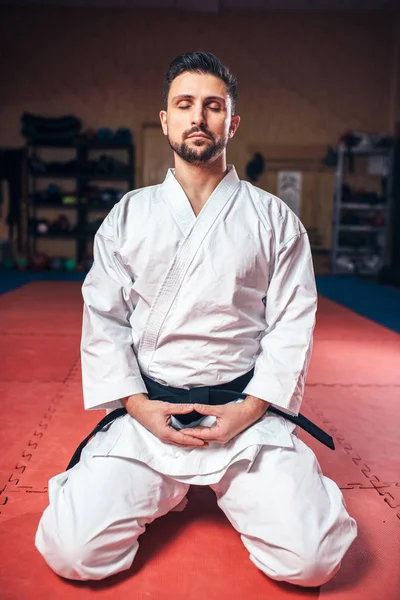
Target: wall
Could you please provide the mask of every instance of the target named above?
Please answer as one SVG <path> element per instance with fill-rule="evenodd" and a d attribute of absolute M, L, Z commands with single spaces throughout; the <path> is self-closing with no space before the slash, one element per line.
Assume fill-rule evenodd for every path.
<path fill-rule="evenodd" d="M 390 98 L 389 121 L 399 133 L 400 129 L 400 12 L 393 22 L 394 39 L 392 57 L 392 65 L 391 88 Z"/>
<path fill-rule="evenodd" d="M 159 10 L 60 8 L 39 7 L 35 8 L 4 8 L 0 10 L 0 40 L 2 60 L 0 66 L 1 95 L 0 100 L 0 146 L 20 145 L 23 141 L 19 133 L 19 117 L 25 111 L 51 116 L 73 113 L 83 119 L 85 126 L 93 128 L 126 126 L 132 128 L 138 146 L 137 169 L 139 186 L 142 172 L 141 136 L 143 123 L 157 122 L 159 110 L 162 106 L 162 78 L 169 61 L 182 51 L 205 49 L 213 52 L 229 65 L 238 78 L 240 97 L 238 109 L 242 122 L 237 135 L 229 146 L 228 159 L 235 164 L 240 176 L 244 177 L 246 164 L 251 155 L 251 149 L 268 146 L 288 149 L 299 146 L 324 149 L 328 144 L 334 144 L 345 130 L 387 130 L 393 126 L 394 19 L 387 13 L 353 13 L 234 12 L 214 14 Z M 321 220 L 315 225 L 323 229 L 324 246 L 328 246 L 332 195 L 332 173 L 327 173 L 323 184 L 314 182 L 313 189 L 322 189 L 305 214 L 321 213 Z"/>

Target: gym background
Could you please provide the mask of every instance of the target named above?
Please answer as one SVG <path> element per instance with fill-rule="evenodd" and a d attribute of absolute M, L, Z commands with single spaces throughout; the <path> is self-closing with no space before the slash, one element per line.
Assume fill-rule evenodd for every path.
<path fill-rule="evenodd" d="M 379 205 L 368 212 L 334 207 L 346 200 L 347 187 L 335 191 L 339 144 L 356 133 L 370 136 L 354 138 L 361 148 L 392 145 L 400 115 L 399 13 L 393 9 L 396 3 L 354 0 L 346 3 L 301 1 L 269 2 L 270 6 L 305 10 L 250 10 L 264 3 L 231 1 L 145 2 L 68 2 L 18 2 L 0 8 L 0 39 L 1 53 L 0 142 L 2 165 L 1 259 L 3 269 L 75 271 L 90 267 L 93 234 L 113 203 L 129 188 L 161 182 L 173 157 L 158 125 L 158 112 L 162 106 L 162 80 L 170 59 L 182 52 L 197 48 L 212 51 L 235 72 L 239 81 L 239 106 L 242 124 L 228 148 L 228 161 L 236 166 L 240 177 L 280 196 L 289 184 L 288 198 L 309 232 L 317 274 L 330 272 L 380 277 L 393 265 L 395 208 L 387 189 L 383 190 L 381 171 L 371 177 L 370 156 L 357 160 L 350 179 L 343 182 L 354 195 L 346 201 Z M 28 145 L 41 142 L 48 129 L 33 133 L 26 121 L 34 117 L 54 118 L 74 116 L 80 124 L 61 139 L 62 144 L 75 136 L 102 140 L 101 150 L 90 149 L 78 159 L 78 148 L 57 148 L 53 130 L 51 148 Z M 128 145 L 132 136 L 132 161 L 126 151 L 113 149 L 114 134 L 122 128 Z M 9 150 L 22 149 L 20 166 L 14 153 L 11 160 Z M 99 171 L 103 177 L 96 180 L 93 171 Z M 69 127 L 61 122 L 62 136 Z M 343 168 L 349 174 L 347 156 Z M 114 175 L 106 182 L 106 173 Z"/>

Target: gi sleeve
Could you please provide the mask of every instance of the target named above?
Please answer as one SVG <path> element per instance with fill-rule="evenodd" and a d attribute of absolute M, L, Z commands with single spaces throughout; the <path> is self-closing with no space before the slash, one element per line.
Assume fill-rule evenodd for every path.
<path fill-rule="evenodd" d="M 134 308 L 130 299 L 129 292 L 132 282 L 115 247 L 111 212 L 96 234 L 94 244 L 94 263 L 83 284 L 82 291 L 84 302 L 81 349 L 83 392 L 85 409 L 112 409 L 122 407 L 121 398 L 138 393 L 148 393 L 141 376 L 132 341 L 132 332 L 129 318 Z"/>
<path fill-rule="evenodd" d="M 290 414 L 297 415 L 301 405 L 308 368 L 311 356 L 317 304 L 317 294 L 311 252 L 307 234 L 303 231 L 292 237 L 278 249 L 273 272 L 266 295 L 265 310 L 266 328 L 261 340 L 261 351 L 256 360 L 254 376 L 245 389 L 244 393 L 260 398 Z"/>

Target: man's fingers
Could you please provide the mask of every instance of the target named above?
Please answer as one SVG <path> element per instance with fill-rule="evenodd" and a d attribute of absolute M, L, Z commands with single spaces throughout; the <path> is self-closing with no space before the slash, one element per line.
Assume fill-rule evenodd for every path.
<path fill-rule="evenodd" d="M 184 432 L 187 431 L 189 435 L 194 434 L 200 436 L 206 431 L 208 432 L 211 430 L 215 430 L 218 426 L 215 424 L 211 426 L 211 427 L 199 425 L 198 426 L 189 428 L 184 430 Z"/>
<path fill-rule="evenodd" d="M 200 439 L 206 441 L 222 442 L 222 435 L 220 431 L 215 425 L 211 427 L 198 427 L 190 429 L 190 435 L 194 438 Z"/>
<path fill-rule="evenodd" d="M 204 441 L 199 438 L 188 435 L 176 430 L 170 427 L 168 433 L 166 436 L 170 442 L 178 445 L 185 446 L 192 446 L 201 447 L 207 445 Z"/>
<path fill-rule="evenodd" d="M 204 449 L 209 447 L 208 441 L 200 445 L 194 443 L 186 444 L 169 441 L 169 444 L 179 448 L 191 448 Z"/>
<path fill-rule="evenodd" d="M 192 404 L 178 404 L 164 402 L 164 406 L 167 413 L 172 415 L 175 414 L 186 414 L 191 412 L 194 411 L 194 405 Z"/>
<path fill-rule="evenodd" d="M 164 402 L 164 407 L 168 414 L 186 414 L 196 410 L 200 414 L 204 415 L 219 416 L 221 415 L 221 406 L 217 406 L 198 404 L 188 404 L 172 403 Z"/>

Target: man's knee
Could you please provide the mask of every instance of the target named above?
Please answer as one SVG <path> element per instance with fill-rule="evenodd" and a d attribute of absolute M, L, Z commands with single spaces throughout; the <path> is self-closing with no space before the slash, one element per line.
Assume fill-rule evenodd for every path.
<path fill-rule="evenodd" d="M 124 543 L 102 544 L 102 536 L 97 536 L 96 542 L 90 539 L 86 539 L 80 532 L 72 532 L 72 527 L 61 530 L 56 528 L 45 513 L 42 518 L 37 531 L 35 541 L 36 547 L 48 565 L 56 574 L 67 579 L 76 580 L 98 580 L 103 579 L 130 567 L 138 548 L 137 538 L 130 540 L 130 547 L 127 547 L 127 540 L 124 538 Z"/>
<path fill-rule="evenodd" d="M 357 527 L 354 519 L 348 518 L 347 525 L 347 530 L 344 528 L 333 531 L 328 535 L 318 536 L 313 540 L 309 539 L 304 539 L 302 544 L 297 541 L 295 554 L 290 554 L 295 556 L 295 569 L 290 579 L 285 580 L 295 584 L 304 586 L 315 587 L 320 586 L 326 583 L 339 571 L 342 559 L 357 536 Z"/>
<path fill-rule="evenodd" d="M 63 538 L 57 530 L 48 531 L 45 526 L 41 521 L 35 538 L 35 545 L 37 549 L 43 557 L 50 568 L 58 575 L 65 578 L 75 580 L 84 580 L 93 579 L 90 567 L 92 560 L 91 553 L 83 540 L 76 539 L 71 544 L 71 540 Z"/>
<path fill-rule="evenodd" d="M 295 585 L 307 587 L 317 587 L 323 585 L 333 577 L 339 569 L 342 557 L 335 554 L 326 554 L 316 547 L 315 551 L 308 546 L 300 550 L 298 546 L 296 550 L 290 549 L 279 549 L 278 551 L 267 544 L 259 544 L 252 546 L 250 557 L 253 563 L 270 578 L 279 581 L 283 581 Z"/>
<path fill-rule="evenodd" d="M 298 557 L 293 571 L 286 576 L 285 581 L 292 584 L 305 587 L 318 587 L 326 583 L 336 574 L 340 567 L 340 561 L 329 560 L 315 555 L 307 555 L 309 556 Z"/>

